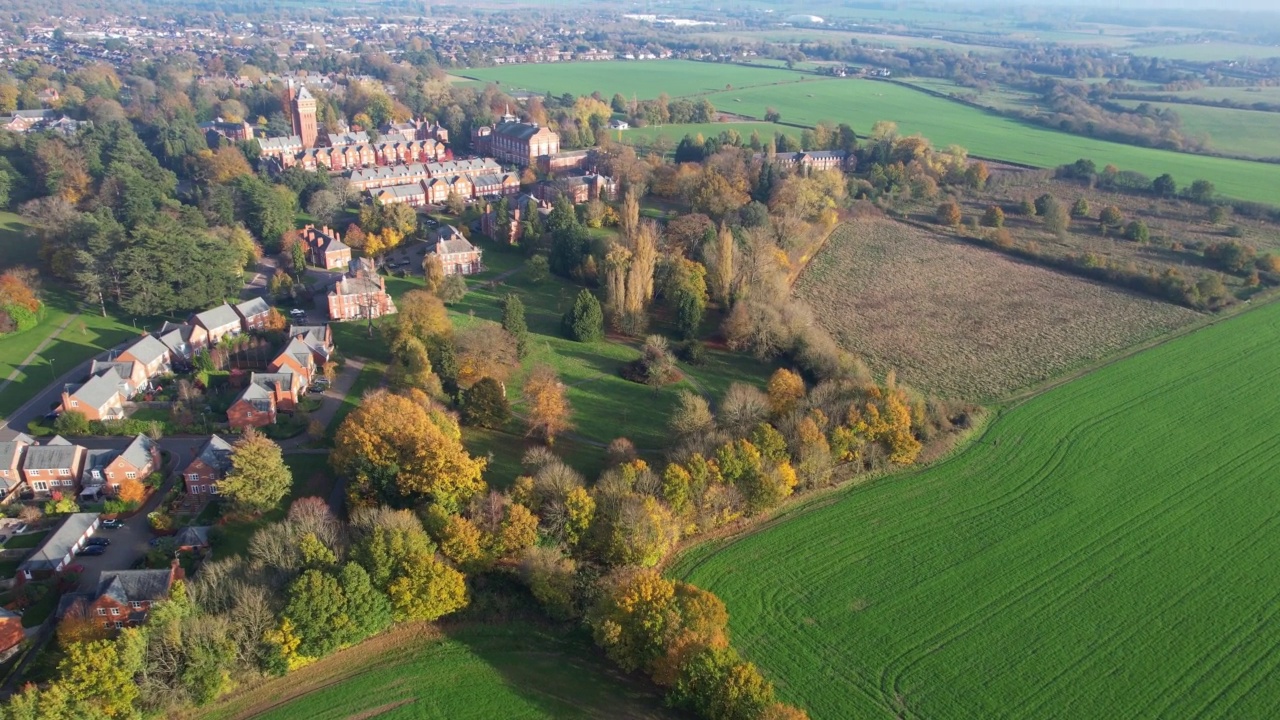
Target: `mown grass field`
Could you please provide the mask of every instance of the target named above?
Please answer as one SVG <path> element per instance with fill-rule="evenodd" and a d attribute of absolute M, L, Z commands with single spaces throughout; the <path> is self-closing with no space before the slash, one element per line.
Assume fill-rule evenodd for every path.
<path fill-rule="evenodd" d="M 336 720 L 377 717 L 381 720 L 487 718 L 531 720 L 543 718 L 621 718 L 632 720 L 673 717 L 652 690 L 617 675 L 602 658 L 596 657 L 588 639 L 577 635 L 553 632 L 522 622 L 491 625 L 468 625 L 444 634 L 427 626 L 405 626 L 334 655 L 294 674 L 236 693 L 234 697 L 197 715 L 205 720 L 289 719 Z"/>
<path fill-rule="evenodd" d="M 727 86 L 740 87 L 793 82 L 805 76 L 783 69 L 751 68 L 738 65 L 681 60 L 613 61 L 520 65 L 468 69 L 458 74 L 477 79 L 498 82 L 504 90 L 515 89 L 543 93 L 586 95 L 599 90 L 607 100 L 616 92 L 630 98 L 634 95 L 642 99 L 655 98 L 666 92 L 671 98 L 724 90 Z"/>
<path fill-rule="evenodd" d="M 842 224 L 800 277 L 794 289 L 811 307 L 823 309 L 818 320 L 842 346 L 864 358 L 878 375 L 895 369 L 899 377 L 917 388 L 947 397 L 975 401 L 996 399 L 1195 320 L 1196 312 L 1062 274 L 948 237 L 888 219 L 865 218 Z"/>
<path fill-rule="evenodd" d="M 1154 95 L 1168 95 L 1189 100 L 1198 100 L 1212 102 L 1223 100 L 1244 104 L 1263 103 L 1280 103 L 1280 87 L 1263 86 L 1243 87 L 1215 87 L 1211 86 L 1190 90 L 1168 92 L 1153 87 L 1148 91 Z"/>
<path fill-rule="evenodd" d="M 657 138 L 663 138 L 672 150 L 687 135 L 695 137 L 700 134 L 706 138 L 718 136 L 723 132 L 733 130 L 739 133 L 745 141 L 749 140 L 753 132 L 758 132 L 763 142 L 772 138 L 778 133 L 783 133 L 798 139 L 802 131 L 797 128 L 762 122 L 729 122 L 696 124 L 652 126 L 640 128 L 633 128 L 623 131 L 611 131 L 610 135 L 611 139 L 636 146 L 645 147 L 652 145 Z"/>
<path fill-rule="evenodd" d="M 973 445 L 939 466 L 850 489 L 720 549 L 704 546 L 683 557 L 671 573 L 717 593 L 728 605 L 735 642 L 778 683 L 783 698 L 807 708 L 813 717 L 1042 718 L 1046 717 L 1274 718 L 1280 709 L 1280 553 L 1280 453 L 1280 403 L 1272 389 L 1280 378 L 1280 304 L 1271 304 L 1165 343 L 1046 392 L 998 417 Z"/>
<path fill-rule="evenodd" d="M 1180 118 L 1183 130 L 1188 136 L 1206 139 L 1209 146 L 1213 151 L 1245 157 L 1266 158 L 1280 158 L 1280 113 L 1205 106 L 1180 103 L 1164 103 L 1154 102 L 1152 106 L 1175 111 Z M 1131 100 L 1117 101 L 1130 108 L 1136 108 L 1143 101 Z"/>
<path fill-rule="evenodd" d="M 1129 50 L 1131 54 L 1197 62 L 1204 62 L 1218 60 L 1235 60 L 1243 58 L 1258 59 L 1280 57 L 1280 46 L 1273 46 L 1226 42 L 1208 42 L 1206 43 L 1191 43 L 1135 46 Z"/>
<path fill-rule="evenodd" d="M 849 123 L 858 131 L 866 134 L 877 120 L 894 121 L 903 134 L 920 133 L 939 148 L 958 143 L 973 155 L 1050 168 L 1082 157 L 1155 176 L 1167 172 L 1184 184 L 1199 178 L 1211 180 L 1223 195 L 1263 202 L 1275 202 L 1275 188 L 1280 182 L 1280 166 L 1137 147 L 1058 132 L 1009 119 L 891 83 L 856 79 L 811 80 L 766 88 L 750 88 L 711 94 L 708 98 L 718 109 L 762 118 L 767 107 L 777 108 L 783 121 L 811 125 L 823 120 Z"/>

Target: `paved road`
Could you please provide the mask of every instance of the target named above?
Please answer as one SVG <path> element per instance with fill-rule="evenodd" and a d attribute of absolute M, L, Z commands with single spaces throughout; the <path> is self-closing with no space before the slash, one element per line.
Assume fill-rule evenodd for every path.
<path fill-rule="evenodd" d="M 105 359 L 109 353 L 123 349 L 131 341 L 127 341 L 107 351 L 102 352 L 76 366 L 43 389 L 35 396 L 8 416 L 0 430 L 0 440 L 8 440 L 26 431 L 29 422 L 44 416 L 61 402 L 61 389 L 65 384 L 82 382 L 88 378 L 90 367 L 93 359 Z"/>

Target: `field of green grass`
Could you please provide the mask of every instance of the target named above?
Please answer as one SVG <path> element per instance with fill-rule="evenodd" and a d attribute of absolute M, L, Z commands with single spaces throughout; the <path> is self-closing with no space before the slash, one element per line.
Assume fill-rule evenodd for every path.
<path fill-rule="evenodd" d="M 687 135 L 696 136 L 700 134 L 707 138 L 717 136 L 729 130 L 733 130 L 739 133 L 745 141 L 749 140 L 753 132 L 758 132 L 763 142 L 781 132 L 798 139 L 802 131 L 800 129 L 763 122 L 729 122 L 727 123 L 713 123 L 654 126 L 610 132 L 612 139 L 640 147 L 648 147 L 659 137 L 664 139 L 672 150 Z"/>
<path fill-rule="evenodd" d="M 1280 158 L 1280 113 L 1215 107 L 1177 103 L 1150 103 L 1154 106 L 1175 111 L 1182 121 L 1182 128 L 1187 135 L 1205 138 L 1213 151 L 1245 157 L 1268 158 Z M 1122 100 L 1119 103 L 1131 108 L 1138 106 L 1142 101 Z"/>
<path fill-rule="evenodd" d="M 1058 132 L 998 116 L 891 83 L 852 79 L 811 80 L 768 88 L 752 88 L 717 93 L 707 96 L 718 109 L 762 118 L 767 107 L 777 108 L 783 121 L 811 125 L 822 120 L 850 123 L 858 132 L 867 133 L 877 120 L 895 121 L 902 133 L 919 133 L 930 139 L 936 147 L 959 144 L 975 155 L 1050 168 L 1082 157 L 1155 176 L 1167 172 L 1184 184 L 1200 177 L 1214 182 L 1221 193 L 1234 197 L 1265 202 L 1275 202 L 1274 188 L 1280 183 L 1280 166 L 1142 148 Z"/>
<path fill-rule="evenodd" d="M 614 61 L 521 65 L 468 69 L 461 73 L 471 78 L 499 82 L 504 90 L 518 89 L 542 93 L 549 91 L 558 95 L 567 92 L 584 96 L 598 90 L 607 99 L 617 92 L 628 98 L 651 99 L 665 92 L 672 98 L 724 90 L 728 84 L 734 88 L 792 82 L 806 76 L 783 69 L 751 68 L 736 65 L 680 60 L 650 61 Z"/>
<path fill-rule="evenodd" d="M 245 692 L 200 714 L 205 720 L 231 720 L 239 718 L 333 720 L 376 717 L 380 720 L 453 720 L 457 718 L 500 718 L 514 720 L 605 717 L 635 720 L 673 717 L 653 690 L 615 674 L 582 634 L 547 630 L 521 621 L 497 624 L 469 624 L 439 636 L 398 642 L 399 629 L 333 656 L 312 667 Z"/>
<path fill-rule="evenodd" d="M 1174 97 L 1213 102 L 1228 100 L 1232 102 L 1251 105 L 1255 103 L 1260 103 L 1276 104 L 1280 103 L 1280 87 L 1205 87 L 1191 90 L 1168 92 L 1152 87 L 1149 92 L 1156 95 L 1169 95 Z"/>
<path fill-rule="evenodd" d="M 1268 389 L 1280 380 L 1280 304 L 1271 304 L 1165 343 L 1058 387 L 1004 413 L 968 448 L 938 466 L 839 492 L 722 548 L 702 546 L 681 559 L 671 573 L 717 593 L 727 604 L 736 643 L 778 683 L 782 698 L 807 708 L 813 717 L 1035 718 L 1040 717 L 1274 717 L 1280 709 L 1280 568 L 1273 560 L 1280 547 L 1280 439 L 1271 431 L 1280 421 L 1280 401 Z"/>
<path fill-rule="evenodd" d="M 1128 49 L 1132 54 L 1195 62 L 1205 62 L 1219 60 L 1235 60 L 1243 58 L 1258 59 L 1280 57 L 1280 47 L 1227 42 L 1211 42 L 1207 43 L 1194 43 L 1138 46 Z"/>

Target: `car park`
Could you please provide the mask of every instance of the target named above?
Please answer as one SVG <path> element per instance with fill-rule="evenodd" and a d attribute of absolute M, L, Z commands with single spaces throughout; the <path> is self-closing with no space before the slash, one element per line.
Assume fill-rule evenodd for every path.
<path fill-rule="evenodd" d="M 87 545 L 76 552 L 76 556 L 98 556 L 103 555 L 106 551 L 106 547 L 101 545 Z"/>
<path fill-rule="evenodd" d="M 100 546 L 104 547 L 110 545 L 110 541 L 108 538 L 100 537 L 92 537 L 86 540 L 86 545 L 91 546 Z"/>

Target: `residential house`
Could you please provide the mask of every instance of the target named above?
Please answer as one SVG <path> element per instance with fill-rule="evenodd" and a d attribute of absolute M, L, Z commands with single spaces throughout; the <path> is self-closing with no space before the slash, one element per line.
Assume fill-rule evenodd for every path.
<path fill-rule="evenodd" d="M 435 234 L 434 242 L 428 249 L 426 254 L 440 259 L 445 275 L 468 275 L 480 272 L 483 268 L 481 260 L 482 251 L 469 242 L 455 226 L 443 225 Z"/>
<path fill-rule="evenodd" d="M 279 163 L 282 168 L 288 168 L 295 164 L 299 155 L 304 150 L 302 138 L 298 134 L 285 137 L 269 138 L 257 138 L 261 158 L 274 160 Z"/>
<path fill-rule="evenodd" d="M 351 261 L 352 253 L 351 248 L 342 242 L 338 232 L 325 226 L 318 228 L 310 223 L 300 231 L 300 237 L 305 246 L 313 264 L 326 269 L 346 269 Z"/>
<path fill-rule="evenodd" d="M 305 342 L 312 351 L 315 363 L 321 365 L 329 360 L 333 353 L 334 347 L 331 328 L 327 325 L 312 326 L 292 325 L 287 329 L 287 336 L 291 338 L 298 338 Z"/>
<path fill-rule="evenodd" d="M 219 117 L 214 120 L 199 124 L 198 127 L 205 133 L 206 141 L 210 148 L 216 148 L 225 139 L 233 142 L 254 140 L 254 129 L 252 125 L 243 121 L 229 121 Z"/>
<path fill-rule="evenodd" d="M 337 147 L 349 145 L 367 144 L 371 142 L 367 131 L 361 131 L 353 132 L 349 131 L 343 133 L 335 134 L 333 133 L 327 134 L 328 144 L 331 147 Z"/>
<path fill-rule="evenodd" d="M 21 486 L 22 482 L 21 468 L 23 459 L 26 449 L 34 444 L 34 438 L 20 433 L 9 441 L 0 441 L 0 500 L 8 499 L 11 494 Z"/>
<path fill-rule="evenodd" d="M 80 385 L 68 384 L 63 388 L 61 410 L 65 412 L 73 411 L 82 413 L 88 420 L 94 421 L 124 419 L 123 403 L 135 390 L 128 380 L 121 377 L 115 369 L 107 369 Z"/>
<path fill-rule="evenodd" d="M 310 385 L 316 375 L 317 365 L 314 353 L 311 347 L 300 337 L 292 337 L 286 346 L 268 366 L 268 370 L 274 373 L 282 372 L 291 373 L 301 378 L 301 386 L 305 388 Z"/>
<path fill-rule="evenodd" d="M 231 470 L 232 445 L 218 435 L 212 435 L 206 443 L 197 451 L 189 464 L 183 469 L 182 474 L 187 493 L 192 495 L 211 494 L 218 494 L 217 485 Z"/>
<path fill-rule="evenodd" d="M 231 306 L 224 302 L 223 304 L 196 314 L 192 316 L 192 324 L 203 328 L 206 336 L 206 344 L 210 347 L 216 346 L 221 339 L 229 335 L 239 334 L 243 329 L 241 318 Z"/>
<path fill-rule="evenodd" d="M 34 553 L 18 566 L 16 580 L 20 583 L 35 579 L 43 579 L 61 571 L 71 563 L 77 550 L 84 547 L 85 542 L 99 528 L 99 515 L 95 513 L 74 513 L 67 516 L 59 526 L 47 536 Z"/>
<path fill-rule="evenodd" d="M 210 526 L 188 526 L 181 529 L 174 537 L 175 544 L 179 551 L 201 551 L 210 547 Z"/>
<path fill-rule="evenodd" d="M 625 120 L 615 119 L 609 123 L 610 129 L 620 131 L 629 129 L 629 124 Z"/>
<path fill-rule="evenodd" d="M 425 164 L 421 163 L 384 167 L 383 166 L 354 170 L 348 176 L 350 187 L 356 191 L 366 191 L 373 188 L 379 188 L 423 182 L 430 177 Z"/>
<path fill-rule="evenodd" d="M 438 123 L 427 120 L 411 120 L 405 122 L 389 124 L 384 124 L 379 130 L 381 135 L 389 139 L 412 141 L 433 139 L 443 144 L 449 143 L 449 135 L 448 130 Z"/>
<path fill-rule="evenodd" d="M 131 378 L 136 388 L 141 388 L 146 386 L 150 380 L 171 372 L 171 366 L 170 359 L 172 352 L 162 341 L 151 335 L 144 335 L 122 351 L 113 359 L 117 362 L 136 363 L 141 369 L 141 377 L 138 377 L 136 368 Z"/>
<path fill-rule="evenodd" d="M 800 169 L 808 171 L 831 170 L 845 170 L 851 162 L 856 164 L 856 157 L 850 153 L 843 151 L 807 151 L 805 152 L 777 153 L 772 157 L 772 163 L 778 167 L 792 169 Z"/>
<path fill-rule="evenodd" d="M 386 291 L 384 278 L 377 274 L 372 262 L 365 258 L 360 258 L 353 261 L 348 272 L 337 280 L 327 296 L 329 319 L 337 321 L 359 319 L 370 319 L 392 314 L 397 311 L 393 300 Z"/>
<path fill-rule="evenodd" d="M 85 448 L 75 445 L 60 436 L 55 436 L 44 445 L 32 445 L 26 448 L 22 466 L 24 480 L 29 489 L 39 498 L 47 498 L 57 491 L 67 495 L 73 495 L 83 467 Z"/>
<path fill-rule="evenodd" d="M 477 199 L 518 194 L 520 190 L 520 185 L 518 177 L 509 173 L 502 174 L 488 174 L 475 176 L 472 180 L 474 194 Z"/>
<path fill-rule="evenodd" d="M 427 203 L 439 205 L 446 203 L 452 193 L 465 201 L 473 198 L 475 193 L 474 185 L 469 177 L 464 175 L 434 177 L 426 182 Z"/>
<path fill-rule="evenodd" d="M 93 501 L 98 499 L 107 492 L 107 466 L 120 455 L 120 451 L 113 448 L 86 448 L 82 472 L 80 479 L 80 491 L 79 495 L 82 500 Z"/>
<path fill-rule="evenodd" d="M 424 167 L 429 177 L 460 176 L 471 178 L 481 175 L 501 174 L 503 170 L 500 164 L 489 158 L 474 158 L 468 159 L 427 163 Z"/>
<path fill-rule="evenodd" d="M 188 363 L 192 360 L 196 351 L 203 347 L 207 341 L 208 336 L 204 328 L 190 323 L 174 323 L 166 321 L 157 335 L 158 339 L 170 350 L 171 358 L 179 358 Z"/>
<path fill-rule="evenodd" d="M 371 200 L 379 205 L 406 204 L 412 207 L 421 207 L 425 205 L 427 200 L 427 193 L 422 182 L 371 189 L 368 192 Z"/>
<path fill-rule="evenodd" d="M 256 297 L 237 304 L 233 308 L 241 322 L 241 326 L 245 332 L 255 330 L 261 331 L 265 329 L 272 308 L 262 297 Z"/>
<path fill-rule="evenodd" d="M 50 87 L 40 90 L 37 94 L 38 100 L 44 105 L 49 106 L 58 102 L 60 98 L 60 93 L 55 89 Z"/>
<path fill-rule="evenodd" d="M 228 423 L 233 429 L 242 430 L 249 427 L 259 427 L 274 424 L 280 411 L 290 412 L 296 408 L 299 395 L 303 388 L 301 377 L 289 372 L 257 373 L 251 373 L 249 383 L 241 394 L 232 404 L 227 411 Z"/>
<path fill-rule="evenodd" d="M 112 495 L 117 494 L 123 480 L 137 480 L 141 482 L 154 472 L 160 468 L 161 459 L 159 445 L 148 436 L 139 433 L 127 447 L 107 463 L 103 472 L 106 486 Z"/>
<path fill-rule="evenodd" d="M 101 575 L 95 598 L 87 604 L 86 610 L 90 619 L 108 629 L 120 629 L 126 627 L 135 627 L 145 622 L 153 606 L 167 600 L 174 582 L 183 578 L 183 571 L 177 559 L 173 559 L 169 568 L 161 569 L 105 571 Z"/>
<path fill-rule="evenodd" d="M 25 636 L 21 615 L 5 608 L 0 608 L 0 657 L 7 661 L 9 651 L 21 643 Z"/>

